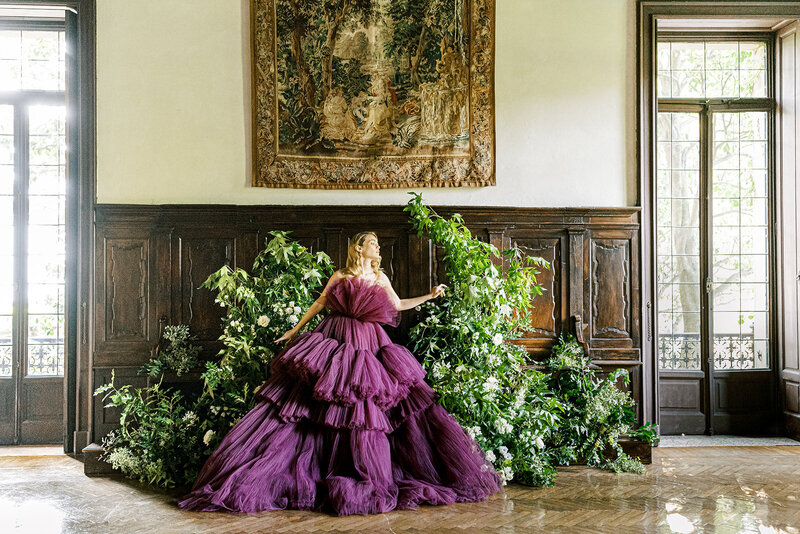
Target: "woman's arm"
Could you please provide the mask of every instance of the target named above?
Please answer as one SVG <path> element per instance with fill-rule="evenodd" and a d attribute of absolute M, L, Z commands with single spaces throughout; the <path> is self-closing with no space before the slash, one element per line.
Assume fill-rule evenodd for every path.
<path fill-rule="evenodd" d="M 336 271 L 331 277 L 319 297 L 315 300 L 295 326 L 282 335 L 281 337 L 275 340 L 278 344 L 282 341 L 290 339 L 296 335 L 301 330 L 303 326 L 325 307 L 327 293 L 333 282 L 342 277 L 343 276 L 340 271 Z"/>
<path fill-rule="evenodd" d="M 427 301 L 440 296 L 444 294 L 444 290 L 448 286 L 441 284 L 432 288 L 429 294 L 424 295 L 417 297 L 405 299 L 400 299 L 392 287 L 387 275 L 382 272 L 381 274 L 380 283 L 386 290 L 395 307 L 399 311 L 404 311 L 415 307 Z"/>

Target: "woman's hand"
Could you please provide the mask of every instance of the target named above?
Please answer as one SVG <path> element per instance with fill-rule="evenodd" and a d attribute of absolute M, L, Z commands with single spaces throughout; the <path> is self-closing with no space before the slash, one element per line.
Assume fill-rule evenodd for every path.
<path fill-rule="evenodd" d="M 297 333 L 299 329 L 296 327 L 294 327 L 283 334 L 282 336 L 275 340 L 276 344 L 286 340 L 289 340 L 294 337 Z"/>
<path fill-rule="evenodd" d="M 429 295 L 432 299 L 444 295 L 446 286 L 445 284 L 439 284 L 431 289 Z"/>

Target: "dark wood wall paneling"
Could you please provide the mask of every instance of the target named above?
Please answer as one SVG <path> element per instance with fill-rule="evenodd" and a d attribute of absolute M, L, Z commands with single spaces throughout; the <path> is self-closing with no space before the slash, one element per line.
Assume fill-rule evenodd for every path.
<path fill-rule="evenodd" d="M 145 385 L 145 378 L 136 375 L 136 369 L 150 358 L 165 324 L 188 324 L 203 344 L 207 357 L 216 353 L 223 309 L 214 303 L 214 294 L 199 287 L 209 274 L 225 264 L 250 269 L 270 230 L 292 230 L 291 236 L 305 246 L 328 253 L 338 267 L 343 265 L 349 236 L 366 228 L 376 231 L 381 242 L 383 266 L 401 297 L 426 294 L 435 283 L 446 282 L 441 249 L 412 231 L 402 207 L 316 206 L 154 206 L 100 205 L 96 207 L 95 346 L 92 366 L 94 387 L 107 383 L 114 368 L 117 384 Z M 536 299 L 531 332 L 518 342 L 528 349 L 532 361 L 545 357 L 562 332 L 576 332 L 584 340 L 594 361 L 607 370 L 623 367 L 631 371 L 631 390 L 641 408 L 642 382 L 639 252 L 639 212 L 638 208 L 588 209 L 436 207 L 441 216 L 459 212 L 475 235 L 501 249 L 516 245 L 528 255 L 544 257 L 553 267 L 538 276 L 546 291 Z M 116 410 L 103 408 L 100 396 L 93 399 L 93 437 L 96 442 L 116 425 L 119 415 Z M 412 309 L 405 314 L 397 335 L 402 338 L 418 316 Z"/>

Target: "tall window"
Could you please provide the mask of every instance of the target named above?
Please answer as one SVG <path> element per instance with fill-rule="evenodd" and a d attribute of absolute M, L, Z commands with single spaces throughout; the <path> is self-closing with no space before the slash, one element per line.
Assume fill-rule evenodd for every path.
<path fill-rule="evenodd" d="M 65 35 L 63 29 L 9 29 L 0 27 L 0 256 L 0 377 L 13 375 L 17 368 L 23 376 L 58 376 L 64 373 L 66 144 L 65 117 Z"/>
<path fill-rule="evenodd" d="M 704 346 L 709 347 L 714 370 L 763 369 L 770 367 L 770 255 L 770 130 L 774 105 L 769 84 L 769 41 L 765 38 L 684 38 L 659 38 L 657 54 L 656 253 L 657 324 L 659 368 L 666 370 L 700 370 Z M 708 307 L 700 305 L 707 298 Z"/>

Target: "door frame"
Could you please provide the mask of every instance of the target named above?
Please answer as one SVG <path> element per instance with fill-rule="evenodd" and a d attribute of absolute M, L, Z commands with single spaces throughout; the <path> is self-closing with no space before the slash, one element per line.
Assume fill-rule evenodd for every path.
<path fill-rule="evenodd" d="M 658 385 L 659 379 L 657 341 L 654 328 L 655 320 L 656 279 L 655 274 L 655 177 L 656 107 L 657 100 L 656 85 L 656 62 L 657 20 L 669 18 L 711 18 L 723 16 L 727 18 L 745 17 L 750 18 L 775 17 L 790 19 L 800 19 L 800 3 L 788 1 L 776 1 L 749 2 L 741 1 L 716 3 L 693 0 L 677 3 L 660 0 L 638 0 L 636 8 L 637 40 L 637 69 L 636 82 L 637 100 L 636 119 L 638 186 L 637 205 L 642 208 L 641 234 L 642 301 L 641 301 L 644 333 L 642 346 L 644 367 L 643 378 L 643 409 L 645 418 L 660 426 Z M 774 362 L 775 395 L 778 396 L 779 372 L 778 365 L 782 349 L 778 332 L 774 330 L 781 319 L 775 315 L 771 327 L 771 356 Z M 776 228 L 771 237 L 773 260 L 771 270 L 773 294 L 779 294 L 781 281 L 775 274 L 776 240 L 781 228 Z M 772 189 L 773 197 L 771 211 L 773 218 L 775 213 L 774 208 L 780 201 Z M 778 313 L 777 303 L 773 299 L 771 303 L 771 313 Z"/>
<path fill-rule="evenodd" d="M 696 414 L 694 423 L 686 426 L 686 433 L 716 434 L 718 425 L 724 427 L 723 433 L 731 432 L 731 422 L 738 422 L 743 418 L 735 414 L 716 409 L 717 403 L 714 396 L 718 386 L 717 381 L 740 382 L 745 374 L 756 374 L 758 379 L 754 382 L 765 382 L 761 375 L 769 375 L 770 388 L 768 421 L 761 418 L 762 424 L 759 431 L 763 433 L 777 433 L 778 379 L 779 368 L 776 349 L 778 315 L 776 307 L 777 297 L 777 234 L 775 230 L 776 212 L 776 172 L 775 149 L 777 142 L 775 127 L 775 105 L 773 99 L 753 99 L 746 104 L 718 99 L 707 99 L 704 103 L 675 101 L 658 102 L 656 113 L 692 113 L 698 116 L 700 162 L 698 196 L 700 202 L 699 221 L 700 334 L 701 344 L 700 370 L 686 370 L 656 369 L 659 377 L 702 381 L 699 391 L 701 398 L 702 424 Z M 768 237 L 769 277 L 768 311 L 769 315 L 769 369 L 740 370 L 736 369 L 714 369 L 713 303 L 712 271 L 713 245 L 713 212 L 711 190 L 713 167 L 713 114 L 726 112 L 763 112 L 767 114 L 767 136 L 771 141 L 767 158 L 768 223 L 770 228 Z M 657 299 L 653 300 L 654 316 L 658 313 Z M 768 40 L 768 58 L 772 55 L 772 43 Z M 656 215 L 654 211 L 653 224 L 657 228 Z M 654 253 L 654 268 L 657 268 L 657 257 Z M 658 365 L 657 346 L 654 365 Z M 680 417 L 689 418 L 694 414 L 688 413 Z"/>
<path fill-rule="evenodd" d="M 90 442 L 92 420 L 91 413 L 93 386 L 91 378 L 92 341 L 90 324 L 91 313 L 94 254 L 94 209 L 96 202 L 96 142 L 95 127 L 96 105 L 95 55 L 96 0 L 9 0 L 5 5 L 23 7 L 43 7 L 64 8 L 67 32 L 67 44 L 76 53 L 67 55 L 66 99 L 67 103 L 67 141 L 70 145 L 66 208 L 66 258 L 65 333 L 63 450 L 69 454 L 79 453 Z"/>

